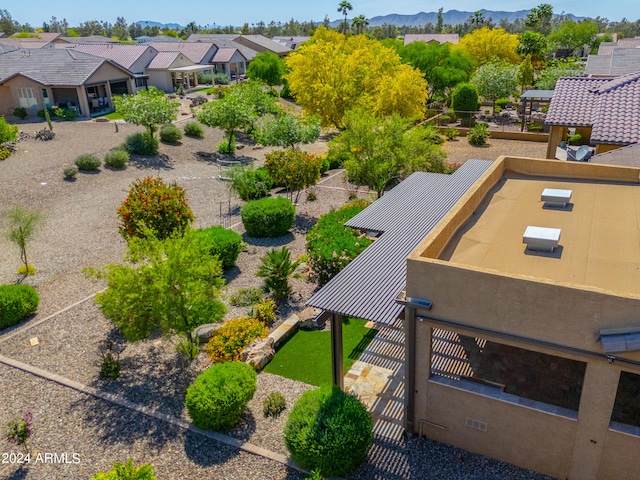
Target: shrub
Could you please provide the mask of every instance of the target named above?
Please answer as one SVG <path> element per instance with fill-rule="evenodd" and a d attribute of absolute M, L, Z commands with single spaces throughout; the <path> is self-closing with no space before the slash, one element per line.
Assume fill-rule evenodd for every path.
<path fill-rule="evenodd" d="M 198 85 L 199 84 L 211 84 L 212 82 L 213 75 L 202 72 L 197 72 Z"/>
<path fill-rule="evenodd" d="M 241 210 L 241 218 L 248 235 L 252 237 L 278 237 L 284 235 L 293 224 L 295 217 L 295 208 L 289 199 L 281 197 L 267 198 L 250 201 L 243 206 Z"/>
<path fill-rule="evenodd" d="M 243 201 L 256 200 L 262 198 L 268 195 L 274 183 L 270 176 L 264 168 L 255 169 L 251 166 L 245 167 L 240 166 L 231 168 L 227 173 L 230 179 L 229 188 L 237 194 Z"/>
<path fill-rule="evenodd" d="M 91 480 L 156 480 L 152 465 L 145 464 L 135 467 L 133 463 L 132 459 L 128 459 L 127 464 L 115 463 L 113 466 L 111 471 L 107 472 L 98 472 Z"/>
<path fill-rule="evenodd" d="M 102 361 L 100 371 L 100 377 L 106 379 L 112 379 L 114 380 L 118 378 L 120 374 L 121 368 L 119 357 L 119 353 L 113 350 L 114 344 L 112 341 L 107 341 L 104 346 L 104 350 L 102 353 Z"/>
<path fill-rule="evenodd" d="M 238 362 L 227 362 L 220 364 L 215 364 L 200 374 L 187 390 L 185 404 L 194 425 L 202 429 L 222 431 L 227 430 L 236 424 L 246 409 L 247 403 L 253 396 L 257 387 L 257 374 L 250 365 Z"/>
<path fill-rule="evenodd" d="M 276 305 L 273 300 L 269 299 L 270 300 L 263 301 L 254 306 L 252 310 L 251 316 L 256 319 L 267 325 L 271 325 L 276 319 Z"/>
<path fill-rule="evenodd" d="M 3 115 L 0 115 L 0 145 L 7 142 L 12 142 L 17 140 L 19 136 L 18 130 L 18 126 L 9 124 L 5 119 Z"/>
<path fill-rule="evenodd" d="M 265 416 L 270 416 L 277 417 L 285 410 L 286 406 L 286 401 L 283 395 L 279 392 L 271 392 L 268 396 L 263 403 L 263 412 Z"/>
<path fill-rule="evenodd" d="M 262 263 L 258 269 L 257 276 L 265 278 L 265 291 L 270 292 L 274 298 L 279 300 L 284 299 L 290 294 L 291 289 L 288 282 L 288 278 L 295 270 L 300 262 L 298 261 L 292 262 L 290 258 L 290 252 L 286 247 L 282 247 L 282 249 L 278 250 L 271 248 L 264 257 L 260 258 Z"/>
<path fill-rule="evenodd" d="M 320 177 L 320 173 L 323 160 L 319 157 L 297 149 L 287 149 L 274 151 L 265 155 L 266 160 L 265 165 L 266 170 L 276 183 L 285 185 L 289 192 L 299 191 L 307 187 L 313 186 Z"/>
<path fill-rule="evenodd" d="M 235 152 L 236 146 L 235 137 L 230 144 L 227 140 L 225 140 L 221 142 L 217 145 L 217 149 L 218 153 L 223 154 L 232 154 Z"/>
<path fill-rule="evenodd" d="M 237 306 L 249 306 L 254 305 L 262 301 L 262 291 L 260 288 L 252 287 L 251 288 L 241 289 L 234 293 L 230 295 L 229 300 L 232 305 Z"/>
<path fill-rule="evenodd" d="M 160 130 L 160 139 L 164 142 L 172 144 L 176 144 L 182 137 L 182 132 L 175 126 L 171 124 L 163 125 Z"/>
<path fill-rule="evenodd" d="M 365 236 L 359 235 L 354 229 L 344 226 L 345 222 L 367 207 L 367 203 L 361 201 L 348 204 L 338 210 L 330 212 L 320 217 L 317 223 L 307 234 L 306 241 L 312 280 L 316 281 L 321 285 L 325 284 L 370 244 L 371 240 Z"/>
<path fill-rule="evenodd" d="M 452 141 L 459 135 L 459 131 L 455 128 L 451 127 L 447 127 L 449 128 L 446 128 L 444 133 L 447 139 L 447 140 Z"/>
<path fill-rule="evenodd" d="M 43 129 L 36 132 L 35 138 L 44 141 L 54 140 L 55 134 L 52 130 Z"/>
<path fill-rule="evenodd" d="M 204 134 L 204 130 L 202 126 L 197 122 L 187 122 L 184 127 L 184 134 L 189 137 L 198 138 L 203 138 Z"/>
<path fill-rule="evenodd" d="M 505 109 L 506 105 L 510 102 L 509 98 L 498 98 L 495 103 L 496 107 L 500 107 L 500 111 L 504 109 Z"/>
<path fill-rule="evenodd" d="M 214 78 L 215 84 L 226 85 L 230 84 L 230 80 L 229 76 L 224 73 L 215 73 Z"/>
<path fill-rule="evenodd" d="M 486 144 L 490 134 L 488 128 L 487 124 L 480 123 L 476 125 L 468 132 L 467 137 L 470 144 L 476 146 L 481 146 Z"/>
<path fill-rule="evenodd" d="M 431 125 L 429 125 L 421 129 L 421 134 L 424 141 L 433 144 L 438 145 L 444 143 L 444 140 L 440 134 L 439 129 Z"/>
<path fill-rule="evenodd" d="M 77 175 L 79 171 L 77 166 L 71 166 L 66 168 L 63 171 L 65 178 L 72 179 Z"/>
<path fill-rule="evenodd" d="M 14 116 L 19 118 L 21 119 L 25 119 L 28 115 L 26 108 L 22 107 L 18 107 L 14 109 L 13 114 Z"/>
<path fill-rule="evenodd" d="M 159 178 L 147 177 L 133 182 L 127 198 L 117 211 L 121 220 L 120 233 L 127 239 L 134 237 L 144 237 L 145 227 L 153 230 L 157 239 L 164 239 L 176 232 L 183 234 L 188 226 L 192 223 L 194 216 L 190 208 L 183 188 L 174 182 L 168 185 Z"/>
<path fill-rule="evenodd" d="M 478 107 L 478 91 L 476 87 L 469 83 L 462 83 L 457 85 L 451 95 L 452 101 L 452 107 L 461 120 L 461 125 L 464 127 L 469 127 L 473 126 L 474 118 L 471 112 L 477 111 Z"/>
<path fill-rule="evenodd" d="M 219 362 L 234 361 L 238 360 L 242 351 L 256 339 L 265 338 L 268 334 L 268 328 L 261 322 L 254 318 L 242 317 L 226 321 L 224 325 L 212 332 L 211 338 L 204 348 L 212 362 Z"/>
<path fill-rule="evenodd" d="M 298 400 L 290 413 L 285 429 L 285 442 L 293 460 L 306 469 L 317 469 L 325 476 L 343 476 L 354 470 L 364 457 L 373 440 L 373 424 L 372 419 L 366 408 L 354 395 L 346 393 L 339 389 L 326 385 L 318 389 L 305 392 Z"/>
<path fill-rule="evenodd" d="M 6 159 L 12 154 L 12 150 L 6 147 L 2 146 L 0 146 L 0 161 L 2 161 Z"/>
<path fill-rule="evenodd" d="M 101 162 L 98 158 L 93 155 L 89 154 L 82 154 L 76 158 L 75 163 L 80 171 L 96 171 L 101 166 Z"/>
<path fill-rule="evenodd" d="M 45 119 L 46 117 L 45 110 L 43 109 L 39 109 L 36 113 L 39 118 Z M 50 115 L 54 114 L 54 112 L 52 108 L 50 107 L 47 109 Z"/>
<path fill-rule="evenodd" d="M 23 284 L 13 284 L 9 285 L 0 285 L 0 330 L 15 325 L 36 311 L 39 304 L 39 296 L 33 287 Z"/>
<path fill-rule="evenodd" d="M 582 137 L 582 135 L 577 133 L 573 135 L 572 135 L 568 138 L 567 143 L 570 145 L 576 145 L 580 144 Z"/>
<path fill-rule="evenodd" d="M 33 414 L 27 410 L 22 418 L 19 417 L 12 420 L 7 424 L 7 433 L 5 437 L 9 442 L 22 447 L 26 449 L 27 440 L 33 435 L 33 426 L 32 428 Z"/>
<path fill-rule="evenodd" d="M 125 141 L 124 148 L 128 153 L 146 156 L 152 156 L 156 154 L 158 150 L 158 140 L 146 132 L 140 132 L 127 137 Z"/>
<path fill-rule="evenodd" d="M 125 150 L 121 148 L 116 149 L 112 150 L 106 154 L 104 160 L 105 164 L 113 168 L 124 168 L 130 157 L 129 153 Z"/>
<path fill-rule="evenodd" d="M 216 256 L 220 259 L 223 269 L 228 269 L 234 266 L 239 254 L 245 246 L 241 235 L 231 230 L 223 228 L 222 226 L 213 226 L 208 228 L 195 230 L 194 235 L 203 242 L 204 242 L 211 255 Z"/>
<path fill-rule="evenodd" d="M 75 119 L 78 115 L 77 111 L 73 108 L 57 108 L 53 109 L 54 114 L 59 117 L 66 121 L 69 121 Z"/>

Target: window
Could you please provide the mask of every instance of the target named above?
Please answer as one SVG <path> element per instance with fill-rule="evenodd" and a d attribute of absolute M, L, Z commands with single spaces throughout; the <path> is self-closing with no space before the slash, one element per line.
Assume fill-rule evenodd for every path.
<path fill-rule="evenodd" d="M 137 78 L 136 77 L 135 82 L 136 87 L 145 87 L 147 79 L 145 78 Z"/>
<path fill-rule="evenodd" d="M 481 338 L 462 335 L 455 332 L 441 329 L 434 329 L 432 335 L 432 347 L 431 374 L 432 378 L 443 377 L 448 384 L 456 383 L 458 387 L 475 391 L 505 393 L 535 402 L 546 404 L 577 412 L 587 363 L 494 342 Z M 526 404 L 531 402 L 518 401 L 516 403 Z"/>
<path fill-rule="evenodd" d="M 628 425 L 635 427 L 640 427 L 640 375 L 622 371 L 620 377 L 614 407 L 612 412 L 611 421 L 612 422 Z"/>
<path fill-rule="evenodd" d="M 33 88 L 17 88 L 19 103 L 20 107 L 27 108 L 37 108 L 37 102 L 35 96 L 35 92 Z"/>

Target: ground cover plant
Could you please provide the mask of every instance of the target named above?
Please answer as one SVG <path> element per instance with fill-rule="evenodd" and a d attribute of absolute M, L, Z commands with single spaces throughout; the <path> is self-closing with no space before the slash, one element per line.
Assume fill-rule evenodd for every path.
<path fill-rule="evenodd" d="M 255 340 L 261 338 L 265 338 L 269 332 L 267 326 L 256 318 L 242 317 L 226 321 L 224 325 L 212 332 L 211 337 L 209 341 L 204 348 L 212 362 L 216 362 L 235 361 L 239 360 L 241 352 Z"/>
<path fill-rule="evenodd" d="M 269 364 L 267 364 L 263 371 L 318 386 L 331 381 L 331 332 L 322 330 L 300 330 L 281 347 Z M 376 334 L 377 330 L 364 327 L 366 321 L 361 319 L 346 319 L 343 324 L 343 365 L 345 374 Z"/>
<path fill-rule="evenodd" d="M 347 393 L 336 387 L 325 385 L 318 389 L 305 392 L 298 400 L 290 413 L 285 429 L 285 442 L 293 460 L 309 470 L 318 469 L 323 476 L 342 476 L 353 471 L 363 459 L 373 440 L 373 423 L 370 413 L 355 395 Z"/>

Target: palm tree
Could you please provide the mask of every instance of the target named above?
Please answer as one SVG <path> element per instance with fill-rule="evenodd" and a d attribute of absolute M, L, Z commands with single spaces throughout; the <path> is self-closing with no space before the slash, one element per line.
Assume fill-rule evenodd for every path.
<path fill-rule="evenodd" d="M 359 34 L 363 33 L 364 29 L 369 25 L 369 22 L 367 18 L 363 15 L 359 15 L 352 20 L 352 25 L 356 30 L 357 34 Z"/>
<path fill-rule="evenodd" d="M 348 1 L 344 0 L 339 4 L 337 11 L 342 13 L 344 16 L 343 29 L 343 33 L 346 34 L 347 32 L 348 25 L 347 20 L 347 12 L 353 9 L 352 5 Z"/>

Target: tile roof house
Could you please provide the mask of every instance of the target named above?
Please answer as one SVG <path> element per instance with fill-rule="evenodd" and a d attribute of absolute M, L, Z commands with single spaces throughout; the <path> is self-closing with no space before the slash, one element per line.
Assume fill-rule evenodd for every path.
<path fill-rule="evenodd" d="M 216 44 L 220 48 L 225 47 L 234 48 L 238 48 L 248 61 L 252 60 L 256 54 L 265 51 L 270 51 L 282 57 L 287 55 L 291 50 L 291 48 L 269 39 L 261 35 L 214 34 L 192 34 L 187 38 L 186 42 L 208 42 Z"/>
<path fill-rule="evenodd" d="M 210 43 L 195 43 L 182 41 L 180 42 L 152 42 L 148 43 L 159 52 L 178 52 L 184 55 L 195 64 L 210 64 L 217 48 L 216 46 Z"/>
<path fill-rule="evenodd" d="M 46 40 L 34 39 L 4 37 L 0 39 L 0 44 L 8 46 L 12 46 L 16 48 L 32 49 L 51 48 L 55 48 L 54 44 Z"/>
<path fill-rule="evenodd" d="M 209 67 L 195 64 L 184 54 L 177 51 L 160 51 L 153 59 L 146 69 L 149 76 L 149 83 L 166 92 L 171 92 L 175 90 L 179 84 L 182 84 L 188 89 L 198 84 L 196 72 L 201 71 Z"/>
<path fill-rule="evenodd" d="M 240 35 L 235 38 L 234 41 L 259 53 L 268 51 L 282 57 L 284 57 L 289 54 L 292 50 L 291 48 L 261 35 Z"/>
<path fill-rule="evenodd" d="M 445 43 L 458 44 L 459 42 L 459 34 L 405 34 L 404 41 L 404 45 L 412 43 L 416 41 L 430 42 L 435 41 L 439 42 L 441 44 Z"/>
<path fill-rule="evenodd" d="M 112 94 L 134 93 L 133 75 L 130 71 L 113 61 L 73 50 L 51 48 L 53 49 L 19 49 L 0 55 L 0 113 L 11 113 L 15 107 L 23 107 L 33 111 L 43 109 L 45 105 L 76 108 L 80 115 L 88 117 L 99 109 L 108 111 L 112 106 Z"/>
<path fill-rule="evenodd" d="M 109 59 L 119 64 L 134 73 L 144 74 L 146 68 L 159 51 L 148 45 L 116 44 L 104 44 L 80 43 L 78 44 L 58 44 L 56 48 L 64 48 Z"/>
<path fill-rule="evenodd" d="M 596 146 L 596 154 L 639 142 L 640 136 L 640 72 L 615 78 L 571 77 L 559 79 L 545 120 L 550 129 L 547 153 L 547 158 L 555 158 L 556 147 L 567 138 L 569 128 L 582 135 L 582 142 Z"/>
<path fill-rule="evenodd" d="M 62 36 L 58 38 L 56 43 L 87 44 L 105 44 L 109 43 L 114 44 L 119 44 L 119 41 L 111 38 L 100 35 L 89 35 L 91 36 L 79 37 L 74 37 Z"/>
<path fill-rule="evenodd" d="M 640 48 L 626 48 L 616 47 L 611 49 L 611 53 L 607 54 L 589 55 L 587 59 L 585 74 L 592 76 L 615 76 L 624 75 L 635 72 L 640 71 Z"/>

